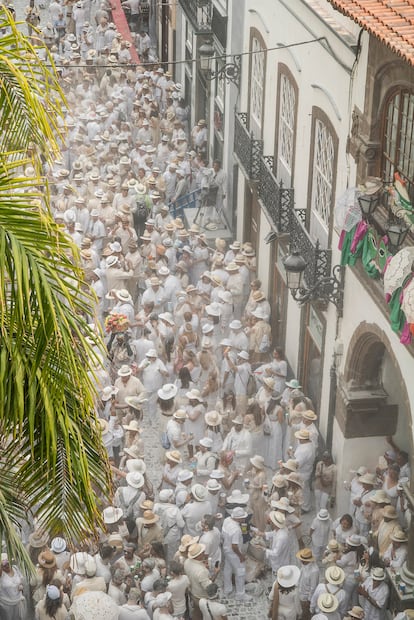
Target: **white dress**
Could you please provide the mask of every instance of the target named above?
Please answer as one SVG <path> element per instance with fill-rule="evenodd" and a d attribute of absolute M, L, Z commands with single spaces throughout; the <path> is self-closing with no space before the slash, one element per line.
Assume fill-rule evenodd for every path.
<path fill-rule="evenodd" d="M 283 592 L 279 587 L 279 597 L 278 614 L 277 616 L 278 620 L 296 620 L 297 617 L 301 615 L 302 611 L 299 595 L 299 589 L 296 587 L 287 592 Z M 274 582 L 272 589 L 269 595 L 269 600 L 273 602 L 274 594 L 274 590 L 277 582 Z"/>
<path fill-rule="evenodd" d="M 264 435 L 263 439 L 264 449 L 263 447 L 265 465 L 275 471 L 278 460 L 283 460 L 283 449 L 284 425 L 279 422 L 278 415 L 279 407 L 276 407 L 272 412 L 268 414 L 268 419 L 270 423 L 271 435 Z"/>

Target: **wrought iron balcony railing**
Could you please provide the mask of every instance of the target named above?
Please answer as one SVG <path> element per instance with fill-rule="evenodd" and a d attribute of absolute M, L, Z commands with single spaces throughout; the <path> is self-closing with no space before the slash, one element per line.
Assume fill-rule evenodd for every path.
<path fill-rule="evenodd" d="M 260 176 L 260 161 L 263 151 L 263 141 L 254 138 L 252 133 L 249 133 L 247 126 L 247 113 L 235 113 L 235 119 L 234 142 L 234 151 L 243 169 L 246 176 L 251 180 L 258 180 Z"/>
<path fill-rule="evenodd" d="M 180 4 L 190 21 L 195 31 L 199 33 L 206 33 L 211 32 L 212 27 L 213 7 L 212 0 L 180 0 Z"/>
<path fill-rule="evenodd" d="M 318 241 L 314 242 L 311 238 L 305 226 L 306 213 L 306 209 L 292 209 L 290 212 L 290 222 L 289 226 L 290 240 L 290 246 L 291 250 L 297 250 L 306 260 L 308 264 L 305 270 L 305 281 L 308 287 L 312 287 L 318 282 L 325 278 L 329 277 L 331 272 L 331 250 L 327 249 L 321 249 Z"/>
<path fill-rule="evenodd" d="M 258 190 L 258 195 L 261 202 L 268 212 L 276 228 L 278 233 L 288 233 L 290 224 L 290 213 L 294 208 L 294 192 L 293 188 L 284 188 L 282 183 L 277 181 L 273 172 L 274 156 L 262 156 L 260 159 L 260 168 Z"/>

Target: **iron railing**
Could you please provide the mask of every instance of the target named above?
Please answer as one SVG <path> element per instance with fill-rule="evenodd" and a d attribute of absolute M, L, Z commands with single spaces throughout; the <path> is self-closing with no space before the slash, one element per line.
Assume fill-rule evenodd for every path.
<path fill-rule="evenodd" d="M 251 180 L 258 180 L 260 177 L 260 161 L 263 151 L 263 141 L 253 137 L 253 133 L 249 133 L 247 126 L 247 113 L 235 113 L 235 119 L 234 142 L 234 152 L 238 159 L 243 169 L 246 176 Z"/>
<path fill-rule="evenodd" d="M 206 33 L 211 32 L 212 28 L 213 6 L 212 0 L 180 0 L 180 3 L 184 11 L 190 20 L 194 29 L 198 33 Z"/>
<path fill-rule="evenodd" d="M 278 233 L 289 233 L 290 213 L 294 208 L 294 192 L 293 188 L 284 188 L 282 182 L 278 183 L 273 171 L 274 164 L 274 160 L 273 156 L 262 156 L 260 159 L 260 170 L 258 188 L 258 195 L 261 202 L 268 212 Z"/>
<path fill-rule="evenodd" d="M 290 247 L 291 251 L 296 250 L 304 257 L 308 264 L 305 270 L 305 281 L 307 286 L 311 288 L 318 282 L 324 278 L 329 277 L 331 272 L 331 250 L 327 249 L 321 249 L 318 241 L 314 242 L 311 238 L 303 220 L 305 210 L 297 210 L 293 209 L 290 213 L 290 223 L 289 227 L 290 237 Z"/>

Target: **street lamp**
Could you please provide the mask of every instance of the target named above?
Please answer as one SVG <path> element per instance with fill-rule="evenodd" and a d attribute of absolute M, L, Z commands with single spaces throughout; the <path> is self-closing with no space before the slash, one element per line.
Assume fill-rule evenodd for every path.
<path fill-rule="evenodd" d="M 293 298 L 301 305 L 315 301 L 326 303 L 331 302 L 337 307 L 339 312 L 342 314 L 343 297 L 342 268 L 339 264 L 333 267 L 332 276 L 323 277 L 314 282 L 311 282 L 308 288 L 303 283 L 303 276 L 308 264 L 304 257 L 296 250 L 293 250 L 292 253 L 283 259 L 286 275 L 287 286 L 291 293 Z"/>
<path fill-rule="evenodd" d="M 365 219 L 369 220 L 370 216 L 374 213 L 380 202 L 380 198 L 383 190 L 383 183 L 381 179 L 373 177 L 368 177 L 364 185 L 359 187 L 360 193 L 358 197 L 358 202 Z"/>
<path fill-rule="evenodd" d="M 215 57 L 215 50 L 212 44 L 211 40 L 206 40 L 199 48 L 199 56 L 200 68 L 207 80 L 211 81 L 217 78 L 220 79 L 226 79 L 227 82 L 232 82 L 239 89 L 240 84 L 241 62 L 241 55 L 229 56 L 234 62 L 227 62 L 221 67 L 215 71 L 212 70 L 212 63 Z"/>
<path fill-rule="evenodd" d="M 403 244 L 409 229 L 405 225 L 395 222 L 389 224 L 386 229 L 386 233 L 388 237 L 390 246 L 396 250 Z"/>

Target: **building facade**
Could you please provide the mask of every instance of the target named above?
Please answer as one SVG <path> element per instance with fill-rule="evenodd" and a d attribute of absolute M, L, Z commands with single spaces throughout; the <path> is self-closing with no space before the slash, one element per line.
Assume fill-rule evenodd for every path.
<path fill-rule="evenodd" d="M 413 197 L 414 167 L 414 54 L 394 41 L 391 26 L 371 30 L 376 10 L 363 21 L 352 3 L 333 0 L 267 0 L 259 3 L 248 0 L 188 0 L 177 7 L 174 58 L 187 61 L 176 66 L 176 79 L 180 78 L 193 111 L 193 122 L 202 117 L 209 119 L 209 155 L 221 158 L 228 174 L 228 215 L 235 238 L 253 243 L 258 255 L 258 274 L 271 302 L 274 343 L 284 347 L 291 370 L 313 401 L 318 414 L 321 437 L 332 450 L 338 466 L 338 480 L 349 480 L 350 472 L 362 464 L 374 469 L 378 456 L 387 449 L 386 436 L 393 435 L 398 446 L 413 455 L 414 346 L 401 344 L 399 334 L 392 330 L 381 278 L 369 277 L 360 262 L 340 269 L 343 287 L 343 303 L 320 303 L 316 300 L 299 307 L 288 291 L 283 260 L 292 249 L 298 249 L 309 262 L 304 275 L 308 285 L 331 275 L 333 267 L 341 263 L 341 227 L 336 216 L 339 201 L 348 189 L 364 183 L 371 175 L 389 182 L 397 170 L 404 176 L 409 194 Z M 213 43 L 217 64 L 241 52 L 240 84 L 218 80 L 207 81 L 199 66 L 200 47 L 207 39 Z M 382 237 L 389 213 L 385 201 L 369 221 Z M 338 495 L 338 513 L 347 509 L 346 495 Z M 409 232 L 404 244 L 413 245 L 413 234 Z M 208 16 L 207 22 L 199 23 L 202 15 Z M 379 0 L 372 5 L 386 6 Z"/>

